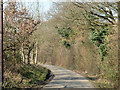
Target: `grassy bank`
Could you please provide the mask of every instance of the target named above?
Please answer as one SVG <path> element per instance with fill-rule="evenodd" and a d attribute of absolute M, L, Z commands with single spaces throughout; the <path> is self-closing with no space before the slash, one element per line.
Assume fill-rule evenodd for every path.
<path fill-rule="evenodd" d="M 6 69 L 3 74 L 4 74 L 4 77 L 3 88 L 29 88 L 33 87 L 31 88 L 36 87 L 44 87 L 42 86 L 46 83 L 44 82 L 50 77 L 49 73 L 50 75 L 50 71 L 46 68 L 39 65 L 38 66 L 32 65 L 23 65 L 19 67 L 18 66 L 20 65 L 15 65 L 17 66 L 12 66 Z"/>
<path fill-rule="evenodd" d="M 98 74 L 93 74 L 81 71 L 71 70 L 87 78 L 92 84 L 95 88 L 113 88 L 117 88 L 117 84 L 116 87 L 113 86 L 115 86 L 114 83 L 109 80 L 106 79 L 100 76 L 102 75 Z"/>

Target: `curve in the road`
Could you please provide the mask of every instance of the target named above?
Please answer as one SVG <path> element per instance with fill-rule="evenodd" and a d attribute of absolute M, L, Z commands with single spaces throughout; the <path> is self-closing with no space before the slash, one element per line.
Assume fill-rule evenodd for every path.
<path fill-rule="evenodd" d="M 84 77 L 79 74 L 76 73 L 72 71 L 65 69 L 61 67 L 50 65 L 40 64 L 43 66 L 51 70 L 55 76 L 51 82 L 43 87 L 44 88 L 94 88 L 92 84 Z"/>

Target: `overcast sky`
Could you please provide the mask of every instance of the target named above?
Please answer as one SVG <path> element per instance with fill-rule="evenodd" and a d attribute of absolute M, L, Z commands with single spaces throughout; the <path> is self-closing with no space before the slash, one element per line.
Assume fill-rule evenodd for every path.
<path fill-rule="evenodd" d="M 44 12 L 45 14 L 48 10 L 49 12 L 49 10 L 52 6 L 52 3 L 55 2 L 59 1 L 60 2 L 64 2 L 62 1 L 66 2 L 70 1 L 68 2 L 73 1 L 82 1 L 80 0 L 17 0 L 15 1 L 21 2 L 21 1 L 25 3 L 23 4 L 25 4 L 29 10 L 29 8 L 33 8 L 31 9 L 34 10 L 36 6 L 37 3 L 35 3 L 39 1 L 39 7 L 40 5 L 39 10 L 41 11 L 43 12 L 40 12 L 43 17 L 44 17 Z M 88 0 L 89 2 L 92 1 L 111 1 L 109 2 L 114 1 L 115 2 L 116 1 L 120 1 L 118 0 Z M 9 1 L 7 0 L 3 0 L 3 2 Z M 10 1 L 14 1 L 15 0 L 8 0 Z M 81 0 L 84 1 L 88 1 L 86 0 Z M 5 5 L 6 4 L 2 5 L 5 6 Z"/>
<path fill-rule="evenodd" d="M 52 1 L 50 0 L 15 0 L 19 2 L 22 1 L 23 3 L 27 8 L 28 9 L 33 11 L 31 12 L 35 13 L 36 12 L 32 12 L 35 11 L 37 5 L 37 1 L 39 1 L 39 7 L 40 15 L 43 17 L 45 17 L 44 14 L 45 13 L 48 11 L 49 11 L 49 10 L 52 5 Z M 9 0 L 3 0 L 3 2 L 7 2 Z M 3 4 L 3 7 L 7 6 L 5 5 L 7 4 Z M 12 0 L 12 1 L 13 1 L 14 0 Z"/>
<path fill-rule="evenodd" d="M 27 4 L 29 2 L 34 3 L 38 1 L 40 2 L 40 6 L 46 11 L 49 10 L 50 6 L 52 5 L 52 1 L 50 0 L 15 0 L 20 2 L 21 1 Z M 3 0 L 3 2 L 7 2 L 9 0 Z M 13 1 L 14 0 L 12 0 L 12 1 Z M 28 6 L 29 6 L 29 5 L 28 4 Z"/>

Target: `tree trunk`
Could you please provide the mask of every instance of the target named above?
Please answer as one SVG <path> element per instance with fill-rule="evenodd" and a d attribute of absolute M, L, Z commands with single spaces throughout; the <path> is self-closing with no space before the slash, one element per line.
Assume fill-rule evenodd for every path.
<path fill-rule="evenodd" d="M 15 67 L 15 56 L 16 52 L 15 47 L 15 43 L 14 41 L 14 46 L 13 57 L 13 64 Z"/>
<path fill-rule="evenodd" d="M 33 64 L 35 64 L 35 55 L 33 51 Z"/>
<path fill-rule="evenodd" d="M 28 64 L 30 64 L 30 57 L 32 49 L 33 49 L 33 44 L 30 48 L 29 46 L 28 55 Z"/>
<path fill-rule="evenodd" d="M 35 58 L 35 64 L 37 64 L 37 60 L 38 50 L 37 44 L 36 42 L 36 47 Z"/>
<path fill-rule="evenodd" d="M 118 3 L 118 27 L 119 25 L 118 30 L 119 31 L 120 31 L 120 0 Z M 120 47 L 120 34 L 118 31 L 118 47 Z M 118 79 L 118 89 L 120 89 L 120 81 Z M 118 58 L 118 67 L 120 64 L 120 58 Z M 118 50 L 118 56 L 120 56 L 120 52 Z M 118 78 L 120 78 L 120 72 L 117 74 L 119 75 Z M 120 71 L 120 67 L 119 66 L 118 71 Z M 120 48 L 117 49 L 120 50 Z"/>
<path fill-rule="evenodd" d="M 25 63 L 25 57 L 24 52 L 23 45 L 22 43 L 21 51 L 22 59 L 23 63 Z"/>
<path fill-rule="evenodd" d="M 28 62 L 28 54 L 25 54 L 25 64 L 29 63 Z"/>
<path fill-rule="evenodd" d="M 30 64 L 30 54 L 31 50 L 29 50 L 28 53 L 28 64 Z"/>
<path fill-rule="evenodd" d="M 30 56 L 30 61 L 33 61 L 33 53 L 34 55 L 33 51 L 33 49 L 30 54 L 31 58 Z"/>
<path fill-rule="evenodd" d="M 2 26 L 3 22 L 3 16 L 2 18 L 3 14 L 2 15 L 3 7 L 2 9 L 3 5 L 2 2 L 3 4 L 3 0 L 0 0 L 0 90 L 2 86 L 2 83 L 3 79 L 2 81 L 3 76 L 2 71 L 3 73 L 2 68 L 2 38 L 3 40 L 2 35 L 3 37 L 2 33 L 2 29 L 3 25 Z"/>

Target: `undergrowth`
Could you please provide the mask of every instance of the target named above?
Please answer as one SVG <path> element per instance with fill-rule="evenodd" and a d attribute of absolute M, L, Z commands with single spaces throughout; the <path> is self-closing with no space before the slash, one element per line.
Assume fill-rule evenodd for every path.
<path fill-rule="evenodd" d="M 46 80 L 48 72 L 48 69 L 41 66 L 29 65 L 23 65 L 19 67 L 18 67 L 19 65 L 14 66 L 12 65 L 8 68 L 4 68 L 4 70 L 3 74 L 4 78 L 2 87 L 5 88 L 29 88 L 34 86 L 32 85 L 38 84 L 40 85 L 41 84 Z"/>

